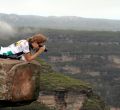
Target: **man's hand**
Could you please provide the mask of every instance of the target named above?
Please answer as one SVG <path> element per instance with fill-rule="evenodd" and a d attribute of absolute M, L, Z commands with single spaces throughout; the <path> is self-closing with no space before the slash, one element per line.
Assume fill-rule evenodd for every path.
<path fill-rule="evenodd" d="M 44 44 L 43 46 L 40 47 L 38 51 L 44 52 L 46 48 Z"/>

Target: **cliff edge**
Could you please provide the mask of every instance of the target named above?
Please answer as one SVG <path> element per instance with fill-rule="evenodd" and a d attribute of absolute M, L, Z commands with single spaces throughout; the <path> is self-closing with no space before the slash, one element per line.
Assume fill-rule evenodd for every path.
<path fill-rule="evenodd" d="M 86 82 L 72 78 L 68 76 L 66 76 L 60 73 L 56 72 L 52 69 L 50 65 L 43 61 L 39 59 L 38 62 L 40 62 L 41 66 L 40 87 L 40 94 L 38 100 L 40 103 L 44 104 L 52 109 L 61 110 L 109 110 L 109 106 L 108 108 L 105 103 L 100 96 L 97 95 L 93 90 L 93 89 L 92 85 L 91 85 Z"/>
<path fill-rule="evenodd" d="M 20 105 L 22 100 L 24 105 L 28 101 L 34 102 L 29 105 L 20 107 L 17 107 L 11 108 L 17 110 L 23 109 L 22 110 L 26 109 L 33 110 L 31 109 L 38 110 L 42 109 L 39 105 L 44 105 L 49 108 L 45 108 L 45 110 L 50 110 L 48 109 L 55 110 L 109 110 L 104 101 L 93 91 L 93 87 L 89 84 L 83 81 L 75 79 L 54 71 L 49 64 L 48 64 L 44 61 L 40 59 L 37 59 L 37 62 L 33 62 L 27 63 L 29 62 L 23 62 L 15 60 L 10 60 L 0 59 L 0 101 L 4 101 L 7 105 L 6 101 L 15 102 L 19 102 Z M 5 110 L 10 110 L 12 109 L 10 108 L 6 108 Z M 0 108 L 0 109 L 4 110 L 5 109 Z M 36 100 L 37 98 L 37 101 L 33 101 Z"/>

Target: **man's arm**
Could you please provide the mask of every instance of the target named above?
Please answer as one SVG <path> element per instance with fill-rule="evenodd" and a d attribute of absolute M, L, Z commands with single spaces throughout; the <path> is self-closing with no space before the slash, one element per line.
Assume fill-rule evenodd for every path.
<path fill-rule="evenodd" d="M 38 51 L 33 54 L 29 53 L 31 52 L 24 54 L 24 56 L 27 62 L 28 61 L 32 61 L 33 60 L 43 52 L 44 52 L 45 48 L 45 46 L 41 47 L 40 47 Z"/>

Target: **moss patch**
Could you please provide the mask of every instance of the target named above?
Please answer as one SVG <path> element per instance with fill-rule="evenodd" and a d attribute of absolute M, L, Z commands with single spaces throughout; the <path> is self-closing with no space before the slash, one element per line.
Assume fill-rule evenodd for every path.
<path fill-rule="evenodd" d="M 41 89 L 49 91 L 53 91 L 58 89 L 60 88 L 64 88 L 68 90 L 72 90 L 79 91 L 84 89 L 85 90 L 89 89 L 90 87 L 90 85 L 86 83 L 85 83 L 82 81 L 71 78 L 67 76 L 65 76 L 59 73 L 50 73 L 48 74 L 41 74 L 40 79 L 40 85 Z"/>

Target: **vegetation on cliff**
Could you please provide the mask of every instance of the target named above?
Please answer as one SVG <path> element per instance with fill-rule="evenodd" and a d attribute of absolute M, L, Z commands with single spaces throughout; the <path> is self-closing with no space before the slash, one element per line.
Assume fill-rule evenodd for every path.
<path fill-rule="evenodd" d="M 41 71 L 40 80 L 40 86 L 41 90 L 51 91 L 55 91 L 56 89 L 63 88 L 69 90 L 73 91 L 71 90 L 77 91 L 86 90 L 86 91 L 92 88 L 91 85 L 86 82 L 84 82 L 80 80 L 75 79 L 68 76 L 66 76 L 60 73 L 56 72 L 53 70 L 52 69 L 50 65 L 45 62 L 41 59 L 37 59 L 38 62 L 40 62 L 42 69 L 39 71 Z"/>
<path fill-rule="evenodd" d="M 40 86 L 41 84 L 40 88 L 41 86 L 42 90 L 53 91 L 60 88 L 64 88 L 68 90 L 76 90 L 74 91 L 86 90 L 90 88 L 90 86 L 86 83 L 79 80 L 74 79 L 67 76 L 61 75 L 63 74 L 55 73 L 51 73 L 47 74 L 42 74 L 41 77 Z"/>

